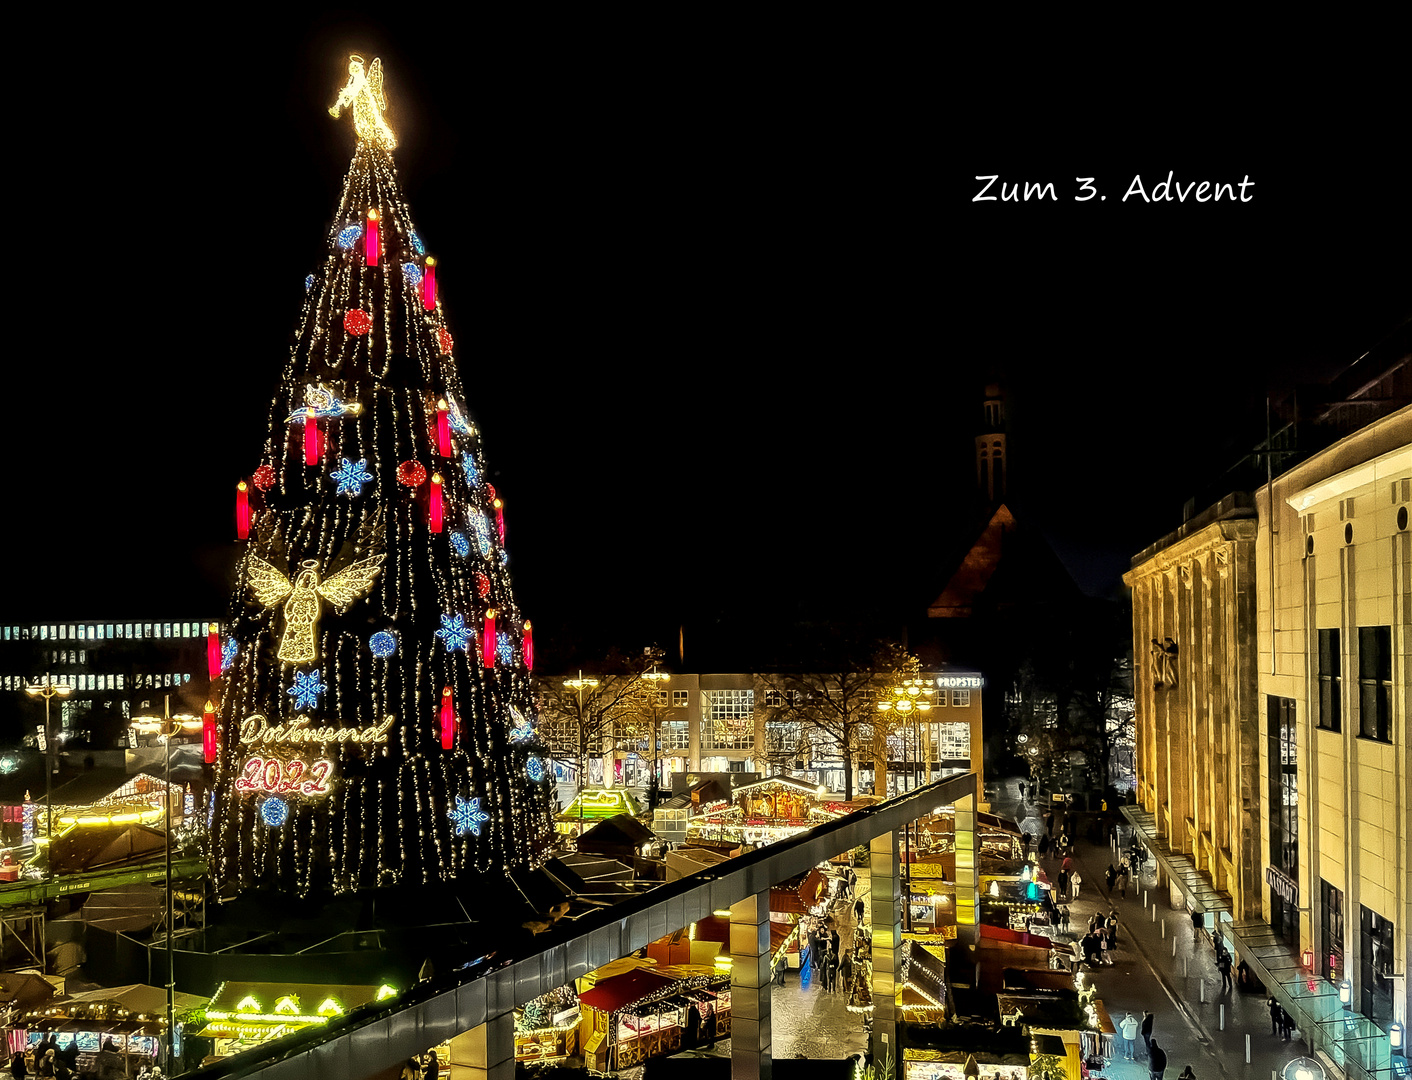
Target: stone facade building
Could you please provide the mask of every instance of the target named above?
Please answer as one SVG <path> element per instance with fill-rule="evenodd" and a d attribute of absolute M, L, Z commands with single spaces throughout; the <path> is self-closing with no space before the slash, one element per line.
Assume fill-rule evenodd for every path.
<path fill-rule="evenodd" d="M 1255 520 L 1250 498 L 1232 495 L 1138 555 L 1124 581 L 1132 588 L 1137 742 L 1137 800 L 1154 818 L 1156 832 L 1172 851 L 1184 853 L 1226 899 L 1236 918 L 1260 914 L 1262 877 L 1259 813 L 1264 791 L 1259 785 L 1260 729 L 1256 699 L 1255 610 Z"/>

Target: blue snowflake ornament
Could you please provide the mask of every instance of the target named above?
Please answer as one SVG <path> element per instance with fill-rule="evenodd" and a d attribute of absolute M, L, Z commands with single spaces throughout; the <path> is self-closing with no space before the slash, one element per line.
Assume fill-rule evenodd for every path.
<path fill-rule="evenodd" d="M 543 780 L 545 775 L 543 761 L 537 757 L 532 757 L 527 760 L 526 771 L 531 782 L 538 783 Z"/>
<path fill-rule="evenodd" d="M 470 545 L 466 536 L 460 532 L 452 532 L 450 535 L 450 543 L 457 555 L 464 557 L 470 554 Z"/>
<path fill-rule="evenodd" d="M 233 637 L 228 637 L 222 646 L 221 663 L 221 671 L 223 672 L 230 668 L 238 654 L 239 644 L 237 640 Z"/>
<path fill-rule="evenodd" d="M 460 649 L 464 652 L 468 652 L 471 635 L 471 630 L 465 625 L 464 616 L 458 615 L 440 615 L 441 627 L 434 635 L 442 638 L 448 652 Z"/>
<path fill-rule="evenodd" d="M 362 235 L 362 225 L 354 224 L 346 227 L 339 232 L 337 239 L 338 246 L 344 250 L 350 250 L 357 244 Z"/>
<path fill-rule="evenodd" d="M 480 810 L 480 797 L 475 797 L 467 801 L 458 794 L 455 798 L 455 808 L 448 814 L 458 835 L 464 836 L 469 833 L 479 837 L 482 824 L 489 820 L 489 816 Z"/>
<path fill-rule="evenodd" d="M 260 808 L 261 817 L 265 824 L 272 828 L 279 828 L 287 821 L 289 814 L 289 807 L 285 800 L 275 797 L 265 799 Z"/>
<path fill-rule="evenodd" d="M 497 633 L 496 644 L 496 657 L 499 662 L 507 666 L 513 665 L 514 659 L 514 646 L 509 634 L 504 631 Z"/>
<path fill-rule="evenodd" d="M 425 254 L 425 248 L 423 242 L 415 230 L 409 230 L 409 240 L 415 252 L 420 256 Z"/>
<path fill-rule="evenodd" d="M 331 476 L 338 483 L 336 494 L 347 494 L 351 496 L 361 495 L 363 486 L 372 480 L 371 474 L 367 471 L 365 458 L 353 463 L 347 458 L 343 458 L 339 469 L 334 471 Z"/>
<path fill-rule="evenodd" d="M 295 709 L 317 708 L 320 696 L 329 688 L 322 684 L 319 669 L 311 673 L 295 671 L 295 684 L 286 690 L 287 694 L 295 697 Z"/>
<path fill-rule="evenodd" d="M 312 273 L 306 276 L 304 284 L 307 292 L 311 290 L 315 281 L 315 277 Z"/>

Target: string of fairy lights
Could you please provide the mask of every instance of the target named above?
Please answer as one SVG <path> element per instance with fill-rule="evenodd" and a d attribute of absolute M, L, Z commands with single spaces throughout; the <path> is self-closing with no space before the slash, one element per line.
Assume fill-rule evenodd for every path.
<path fill-rule="evenodd" d="M 533 720 L 531 630 L 514 601 L 504 546 L 504 502 L 488 481 L 478 430 L 470 420 L 440 297 L 437 263 L 414 228 L 392 164 L 390 135 L 376 111 L 382 88 L 358 62 L 340 101 L 353 100 L 358 140 L 320 268 L 309 277 L 293 346 L 269 411 L 269 433 L 259 460 L 237 488 L 237 534 L 245 544 L 228 622 L 235 649 L 224 654 L 212 694 L 216 707 L 210 870 L 218 888 L 272 887 L 301 894 L 438 881 L 532 864 L 552 828 L 548 777 Z"/>

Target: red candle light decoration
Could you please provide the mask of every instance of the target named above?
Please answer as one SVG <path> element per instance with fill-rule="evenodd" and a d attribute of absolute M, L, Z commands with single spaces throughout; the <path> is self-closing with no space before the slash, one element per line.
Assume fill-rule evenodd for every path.
<path fill-rule="evenodd" d="M 311 406 L 306 409 L 306 415 L 304 423 L 304 449 L 306 466 L 313 466 L 318 464 L 321 456 L 321 452 L 317 414 L 315 408 Z"/>
<path fill-rule="evenodd" d="M 215 710 L 214 704 L 209 700 L 205 703 L 203 715 L 203 757 L 206 764 L 215 763 L 217 753 L 217 734 Z"/>
<path fill-rule="evenodd" d="M 533 642 L 531 621 L 527 620 L 524 622 L 523 635 L 523 651 L 524 659 L 527 670 L 532 670 L 533 666 Z"/>
<path fill-rule="evenodd" d="M 454 742 L 455 726 L 455 718 L 452 688 L 448 686 L 443 689 L 440 713 L 440 723 L 441 745 L 444 750 L 451 750 Z"/>
<path fill-rule="evenodd" d="M 367 266 L 378 266 L 380 243 L 379 214 L 375 208 L 369 208 L 367 215 L 367 226 L 365 232 L 366 247 L 365 248 L 366 262 Z"/>
<path fill-rule="evenodd" d="M 237 484 L 236 518 L 237 535 L 240 540 L 248 540 L 250 524 L 250 512 L 248 486 L 243 479 Z"/>
<path fill-rule="evenodd" d="M 501 500 L 497 498 L 492 502 L 495 510 L 498 534 L 501 545 L 504 546 L 505 535 L 505 531 L 503 511 L 503 504 Z"/>
<path fill-rule="evenodd" d="M 486 668 L 493 668 L 496 652 L 495 620 L 496 616 L 495 608 L 487 609 L 484 621 L 482 644 L 483 661 Z"/>
<path fill-rule="evenodd" d="M 436 438 L 439 454 L 443 457 L 450 457 L 452 453 L 448 407 L 445 398 L 437 401 L 436 412 Z"/>
<path fill-rule="evenodd" d="M 431 483 L 429 495 L 429 522 L 430 532 L 439 533 L 443 531 L 443 481 L 440 473 L 434 473 L 431 478 Z"/>
<path fill-rule="evenodd" d="M 425 265 L 422 280 L 422 295 L 424 309 L 428 311 L 436 310 L 436 289 L 435 274 L 436 260 L 429 256 L 425 260 Z"/>
<path fill-rule="evenodd" d="M 219 634 L 218 624 L 212 622 L 208 628 L 207 651 L 209 678 L 214 681 L 219 678 L 222 672 L 222 649 Z"/>

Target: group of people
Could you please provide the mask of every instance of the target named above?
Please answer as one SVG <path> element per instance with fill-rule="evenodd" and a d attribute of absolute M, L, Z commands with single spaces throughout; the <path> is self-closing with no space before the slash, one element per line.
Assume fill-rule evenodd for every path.
<path fill-rule="evenodd" d="M 1136 1061 L 1136 1043 L 1140 1034 L 1146 1050 L 1151 1080 L 1163 1080 L 1167 1064 L 1167 1054 L 1153 1036 L 1154 1016 L 1151 1011 L 1147 1011 L 1140 1022 L 1129 1011 L 1118 1025 L 1120 1049 L 1125 1060 Z M 1194 1070 L 1188 1064 L 1179 1076 L 1179 1080 L 1195 1080 Z"/>
<path fill-rule="evenodd" d="M 80 1074 L 78 1068 L 79 1050 L 72 1036 L 67 1044 L 61 1047 L 56 1036 L 50 1035 L 41 1040 L 30 1052 L 18 1052 L 13 1055 L 10 1064 L 10 1074 L 17 1080 L 25 1080 L 29 1075 L 57 1080 L 74 1080 L 81 1075 L 99 1080 L 117 1080 L 128 1075 L 123 1056 L 118 1052 L 112 1039 L 106 1039 L 85 1073 Z"/>
<path fill-rule="evenodd" d="M 1110 895 L 1116 886 L 1119 891 L 1121 898 L 1126 899 L 1126 890 L 1130 875 L 1129 863 L 1125 860 L 1116 865 L 1110 863 L 1105 873 L 1105 878 Z"/>
<path fill-rule="evenodd" d="M 437 1053 L 433 1050 L 428 1052 L 420 1059 L 413 1057 L 408 1059 L 401 1071 L 399 1080 L 437 1080 L 440 1067 Z"/>
<path fill-rule="evenodd" d="M 1276 1035 L 1286 1042 L 1290 1041 L 1295 1026 L 1293 1018 L 1273 996 L 1268 999 L 1268 1003 L 1272 1024 L 1272 1035 Z"/>

